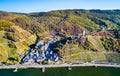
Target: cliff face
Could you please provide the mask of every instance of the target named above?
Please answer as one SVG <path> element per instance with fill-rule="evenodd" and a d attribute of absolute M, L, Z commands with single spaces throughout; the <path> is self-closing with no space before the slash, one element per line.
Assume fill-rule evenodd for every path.
<path fill-rule="evenodd" d="M 119 62 L 119 57 L 120 47 L 119 35 L 120 37 L 120 26 L 119 28 L 120 20 L 120 15 L 119 10 L 57 10 L 59 11 L 44 12 L 40 13 L 20 14 L 10 13 L 4 12 L 0 12 L 0 62 L 4 62 L 6 64 L 15 64 L 21 61 L 21 58 L 18 56 L 22 54 L 27 54 L 30 49 L 30 45 L 37 43 L 35 42 L 37 37 L 38 36 L 40 40 L 44 41 L 46 43 L 51 39 L 53 39 L 57 41 L 51 46 L 53 51 L 57 53 L 59 57 L 65 59 L 67 63 L 73 60 L 90 61 L 94 60 L 109 61 Z M 115 60 L 111 59 L 110 55 L 111 57 L 112 55 L 114 59 L 115 57 Z M 96 58 L 97 56 L 98 54 L 98 58 Z M 83 34 L 84 31 L 84 36 Z"/>

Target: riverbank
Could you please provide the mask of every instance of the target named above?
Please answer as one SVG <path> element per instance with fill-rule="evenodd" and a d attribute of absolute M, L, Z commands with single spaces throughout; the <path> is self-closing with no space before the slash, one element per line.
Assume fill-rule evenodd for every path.
<path fill-rule="evenodd" d="M 120 64 L 115 63 L 113 64 L 96 64 L 90 63 L 76 64 L 68 64 L 64 63 L 66 64 L 61 64 L 47 65 L 33 64 L 28 64 L 30 65 L 26 64 L 10 65 L 6 65 L 0 66 L 0 69 L 12 69 L 19 68 L 17 69 L 22 68 L 44 68 L 42 67 L 47 68 L 61 67 L 79 67 L 83 66 L 84 67 L 88 66 L 89 68 L 89 66 L 94 67 L 111 67 L 120 68 Z"/>

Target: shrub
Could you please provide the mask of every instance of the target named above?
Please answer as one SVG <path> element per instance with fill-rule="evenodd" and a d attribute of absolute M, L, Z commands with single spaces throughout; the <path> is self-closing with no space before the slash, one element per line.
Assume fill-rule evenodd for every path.
<path fill-rule="evenodd" d="M 3 30 L 9 28 L 11 26 L 15 25 L 15 24 L 9 21 L 1 20 L 0 21 L 0 29 Z"/>

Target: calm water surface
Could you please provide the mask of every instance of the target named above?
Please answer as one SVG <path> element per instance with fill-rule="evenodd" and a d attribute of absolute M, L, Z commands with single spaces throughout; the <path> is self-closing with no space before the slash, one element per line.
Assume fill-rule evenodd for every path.
<path fill-rule="evenodd" d="M 72 70 L 68 70 L 67 68 L 46 68 L 44 74 L 41 70 L 41 69 L 30 68 L 28 69 L 18 69 L 18 72 L 13 72 L 13 69 L 4 69 L 0 70 L 0 76 L 120 76 L 120 68 L 113 68 L 99 67 L 72 67 Z"/>

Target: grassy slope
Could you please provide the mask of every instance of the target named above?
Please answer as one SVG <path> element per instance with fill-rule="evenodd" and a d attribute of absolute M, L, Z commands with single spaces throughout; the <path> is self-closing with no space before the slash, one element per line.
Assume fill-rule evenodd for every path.
<path fill-rule="evenodd" d="M 105 52 L 105 50 L 100 40 L 101 37 L 99 36 L 89 36 L 87 37 L 89 41 L 93 44 L 94 48 L 98 50 L 100 52 Z"/>
<path fill-rule="evenodd" d="M 36 39 L 36 36 L 34 35 L 32 35 L 18 26 L 12 26 L 11 28 L 15 29 L 13 33 L 12 31 L 11 34 L 13 34 L 13 39 L 17 40 L 15 42 L 10 40 L 11 39 L 4 38 L 5 35 L 6 37 L 6 33 L 10 33 L 5 31 L 0 31 L 1 32 L 0 39 L 0 49 L 1 61 L 0 59 L 1 62 L 5 61 L 6 63 L 6 61 L 9 57 L 13 57 L 20 54 L 23 54 L 28 51 L 26 50 L 29 50 L 29 47 L 32 43 L 33 45 Z M 14 46 L 9 46 L 9 44 L 12 45 Z M 10 43 L 11 42 L 13 43 Z"/>

